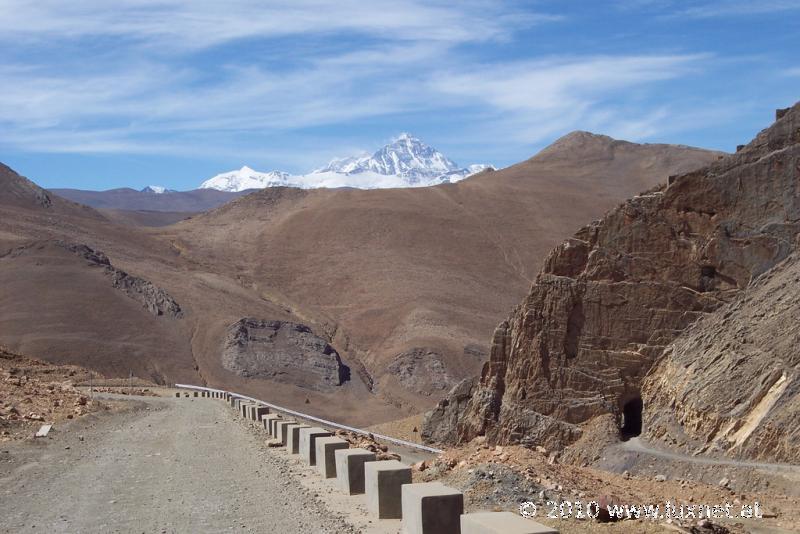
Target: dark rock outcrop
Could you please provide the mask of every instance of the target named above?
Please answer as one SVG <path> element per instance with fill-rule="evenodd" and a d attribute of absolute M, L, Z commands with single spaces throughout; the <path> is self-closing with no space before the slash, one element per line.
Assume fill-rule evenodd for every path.
<path fill-rule="evenodd" d="M 273 379 L 278 378 L 283 382 L 311 389 L 324 391 L 341 385 L 350 378 L 350 370 L 342 361 L 335 349 L 305 325 L 281 321 L 265 321 L 252 318 L 243 318 L 229 326 L 223 350 L 222 359 L 223 367 L 240 376 L 252 378 Z"/>
<path fill-rule="evenodd" d="M 493 443 L 522 443 L 557 450 L 581 437 L 581 425 L 597 416 L 612 414 L 620 421 L 624 405 L 640 398 L 643 380 L 659 356 L 688 326 L 734 299 L 752 281 L 785 259 L 796 247 L 800 221 L 800 105 L 796 105 L 742 150 L 700 170 L 671 178 L 669 185 L 633 198 L 582 230 L 550 253 L 527 298 L 495 334 L 491 357 L 468 401 L 458 400 L 461 409 L 456 423 L 448 422 L 443 429 L 434 429 L 440 417 L 428 417 L 423 434 L 448 442 L 464 441 L 483 434 Z M 742 403 L 735 385 L 718 402 Z M 657 407 L 645 405 L 645 409 L 669 409 L 665 397 Z M 457 404 L 453 399 L 444 399 L 445 407 Z"/>

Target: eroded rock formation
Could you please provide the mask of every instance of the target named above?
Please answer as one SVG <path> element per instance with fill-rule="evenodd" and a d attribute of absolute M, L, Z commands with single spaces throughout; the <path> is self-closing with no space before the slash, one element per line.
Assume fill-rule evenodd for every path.
<path fill-rule="evenodd" d="M 11 250 L 7 255 L 12 258 L 24 254 L 30 250 L 36 248 L 57 247 L 70 252 L 86 261 L 89 266 L 103 269 L 104 273 L 110 280 L 113 287 L 123 292 L 129 297 L 140 303 L 147 311 L 156 316 L 164 316 L 178 319 L 184 315 L 180 306 L 166 291 L 147 280 L 131 275 L 124 271 L 115 267 L 103 252 L 95 250 L 84 244 L 67 242 L 59 240 L 50 240 L 27 244 Z"/>
<path fill-rule="evenodd" d="M 305 325 L 281 321 L 265 321 L 252 318 L 242 318 L 229 327 L 223 350 L 222 363 L 225 368 L 241 376 L 253 378 L 280 378 L 281 381 L 316 390 L 325 390 L 341 385 L 349 379 L 350 369 L 343 364 L 337 351 Z"/>
<path fill-rule="evenodd" d="M 788 257 L 795 247 L 800 218 L 800 105 L 796 105 L 742 150 L 700 170 L 670 178 L 668 185 L 635 197 L 583 229 L 551 252 L 524 302 L 495 333 L 491 357 L 467 400 L 446 398 L 426 420 L 424 435 L 454 443 L 485 434 L 492 443 L 519 443 L 559 449 L 581 436 L 581 424 L 601 415 L 612 414 L 620 421 L 625 404 L 641 399 L 643 379 L 664 350 L 691 324 L 731 301 L 755 279 Z M 745 401 L 736 385 L 715 400 L 736 406 Z M 768 395 L 782 375 L 776 370 L 761 380 Z M 651 398 L 668 407 L 666 399 L 675 394 L 654 388 Z M 456 404 L 459 408 L 456 423 L 450 413 L 443 427 L 441 414 Z M 684 398 L 696 394 L 691 387 L 683 393 Z M 697 357 L 693 350 L 680 362 Z M 747 405 L 757 404 L 757 393 Z"/>

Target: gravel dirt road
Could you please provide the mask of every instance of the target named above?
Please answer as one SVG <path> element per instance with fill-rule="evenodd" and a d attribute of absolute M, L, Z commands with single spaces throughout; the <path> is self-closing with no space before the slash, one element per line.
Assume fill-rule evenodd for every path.
<path fill-rule="evenodd" d="M 0 532 L 163 533 L 197 533 L 234 532 L 288 533 L 359 532 L 359 528 L 316 496 L 314 489 L 299 481 L 304 475 L 287 459 L 264 447 L 264 435 L 233 416 L 224 402 L 208 399 L 127 397 L 129 408 L 119 413 L 92 415 L 55 427 L 47 439 L 0 444 Z"/>

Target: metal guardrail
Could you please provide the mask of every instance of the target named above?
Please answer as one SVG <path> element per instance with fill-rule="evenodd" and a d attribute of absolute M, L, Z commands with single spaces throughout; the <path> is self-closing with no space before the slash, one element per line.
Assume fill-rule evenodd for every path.
<path fill-rule="evenodd" d="M 325 426 L 336 428 L 349 431 L 366 436 L 370 436 L 399 445 L 413 448 L 436 454 L 441 454 L 443 450 L 376 433 L 330 421 L 263 401 L 255 398 L 225 390 L 185 384 L 175 384 L 176 388 L 204 391 L 225 393 L 229 393 L 231 396 L 255 402 L 280 412 L 287 413 L 306 420 L 317 422 Z"/>

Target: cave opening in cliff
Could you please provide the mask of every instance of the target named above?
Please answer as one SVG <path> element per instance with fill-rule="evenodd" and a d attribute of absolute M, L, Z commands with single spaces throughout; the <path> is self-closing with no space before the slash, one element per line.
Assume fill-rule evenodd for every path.
<path fill-rule="evenodd" d="M 643 402 L 640 397 L 635 397 L 624 404 L 623 411 L 622 425 L 620 431 L 621 436 L 624 441 L 640 435 L 642 430 L 642 422 Z"/>

